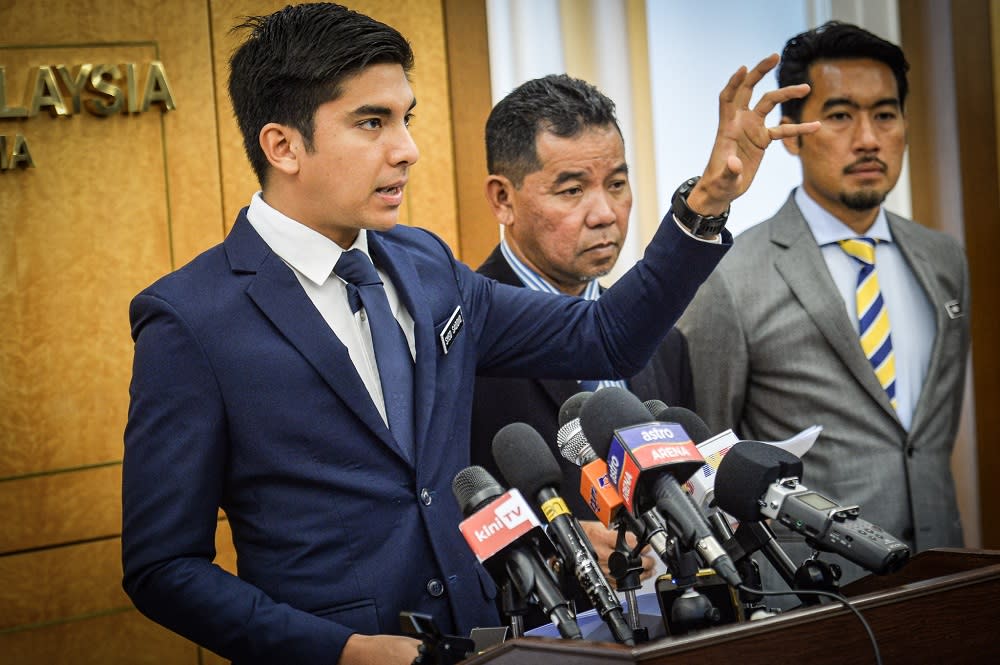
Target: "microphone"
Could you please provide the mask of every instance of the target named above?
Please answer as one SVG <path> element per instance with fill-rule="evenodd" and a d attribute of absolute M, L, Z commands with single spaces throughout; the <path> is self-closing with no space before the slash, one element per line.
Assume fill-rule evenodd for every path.
<path fill-rule="evenodd" d="M 574 419 L 578 418 L 580 410 L 585 402 L 594 394 L 592 391 L 580 391 L 569 398 L 561 405 L 558 415 L 558 420 L 560 427 Z"/>
<path fill-rule="evenodd" d="M 551 620 L 564 638 L 582 639 L 582 633 L 553 575 L 540 554 L 540 549 L 548 541 L 533 510 L 516 489 L 505 492 L 489 472 L 479 466 L 470 466 L 460 471 L 453 479 L 452 490 L 466 518 L 460 523 L 459 528 L 472 551 L 500 585 L 509 580 L 525 600 L 536 603 Z"/>
<path fill-rule="evenodd" d="M 591 544 L 556 489 L 561 479 L 561 469 L 542 437 L 535 429 L 525 423 L 512 423 L 501 429 L 494 437 L 492 448 L 494 458 L 501 472 L 510 483 L 528 497 L 536 499 L 549 525 L 547 532 L 565 562 L 572 566 L 576 578 L 599 615 L 608 624 L 616 641 L 630 646 L 634 645 L 633 632 L 625 620 L 622 607 L 596 560 Z"/>
<path fill-rule="evenodd" d="M 714 536 L 705 517 L 679 485 L 704 464 L 704 459 L 681 426 L 675 423 L 649 422 L 650 412 L 634 395 L 620 388 L 608 387 L 597 392 L 583 404 L 580 413 L 581 428 L 597 455 L 606 456 L 610 478 L 617 486 L 625 507 L 635 515 L 654 507 L 665 515 L 681 545 L 696 552 L 705 564 L 711 567 L 730 585 L 739 586 L 741 580 L 731 559 Z"/>
<path fill-rule="evenodd" d="M 681 425 L 690 438 L 692 442 L 698 445 L 712 437 L 711 432 L 702 418 L 689 409 L 678 406 L 668 406 L 659 400 L 650 400 L 644 403 L 654 420 L 664 422 L 673 422 Z"/>
<path fill-rule="evenodd" d="M 557 435 L 557 447 L 564 458 L 581 468 L 580 493 L 598 519 L 605 527 L 617 529 L 623 527 L 641 540 L 648 542 L 660 559 L 669 567 L 670 549 L 665 522 L 655 510 L 646 511 L 637 518 L 624 509 L 624 504 L 608 474 L 607 462 L 597 456 L 581 429 L 578 417 L 562 425 Z"/>
<path fill-rule="evenodd" d="M 808 544 L 816 549 L 837 554 L 875 574 L 887 574 L 898 570 L 909 561 L 909 547 L 875 525 L 860 518 L 860 506 L 842 506 L 831 499 L 800 484 L 799 480 L 802 476 L 802 460 L 791 453 L 758 441 L 743 441 L 732 447 L 720 464 L 716 481 L 715 500 L 720 507 L 741 521 L 756 522 L 766 518 L 775 519 L 792 530 L 804 536 Z"/>

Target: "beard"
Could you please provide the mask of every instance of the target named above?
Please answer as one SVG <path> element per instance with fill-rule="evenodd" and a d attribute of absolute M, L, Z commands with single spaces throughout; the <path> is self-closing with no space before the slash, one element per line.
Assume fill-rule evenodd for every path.
<path fill-rule="evenodd" d="M 840 202 L 845 205 L 848 209 L 861 212 L 871 210 L 880 206 L 886 197 L 887 193 L 869 189 L 852 192 L 841 192 L 839 195 Z"/>

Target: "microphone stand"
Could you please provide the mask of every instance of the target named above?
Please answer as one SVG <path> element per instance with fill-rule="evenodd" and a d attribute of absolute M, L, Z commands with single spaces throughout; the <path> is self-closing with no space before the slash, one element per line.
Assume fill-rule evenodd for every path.
<path fill-rule="evenodd" d="M 507 616 L 510 622 L 511 634 L 511 638 L 519 638 L 524 636 L 524 617 L 527 613 L 529 609 L 528 604 L 515 587 L 512 581 L 508 580 L 500 587 L 502 612 Z"/>
<path fill-rule="evenodd" d="M 775 535 L 771 528 L 763 521 L 754 522 L 741 522 L 735 533 L 724 544 L 724 548 L 738 566 L 740 562 L 753 561 L 750 557 L 754 552 L 761 551 L 790 589 L 817 590 L 839 593 L 839 587 L 837 583 L 841 574 L 839 566 L 820 561 L 817 552 L 798 567 L 776 541 Z M 796 595 L 804 605 L 815 605 L 821 602 L 821 598 L 811 594 Z M 718 527 L 717 521 L 725 522 L 725 518 L 719 512 L 713 516 L 713 526 Z M 759 571 L 755 588 L 760 588 Z M 728 523 L 724 526 L 728 531 Z"/>
<path fill-rule="evenodd" d="M 796 589 L 825 591 L 839 595 L 839 582 L 842 572 L 839 565 L 818 560 L 819 551 L 814 551 L 812 556 L 804 561 L 797 569 L 793 579 Z M 798 596 L 804 605 L 816 605 L 831 601 L 826 598 L 812 594 L 799 594 Z"/>
<path fill-rule="evenodd" d="M 674 581 L 678 588 L 682 590 L 682 594 L 673 601 L 670 611 L 671 622 L 682 630 L 676 634 L 684 634 L 692 630 L 708 627 L 721 621 L 721 613 L 712 603 L 708 597 L 696 590 L 695 585 L 698 573 L 700 569 L 699 560 L 693 551 L 677 551 L 676 556 L 677 564 L 675 568 Z"/>
<path fill-rule="evenodd" d="M 609 557 L 608 564 L 611 574 L 614 576 L 617 590 L 624 592 L 629 609 L 627 619 L 636 644 L 649 641 L 648 629 L 642 626 L 639 621 L 639 613 L 636 589 L 641 588 L 641 574 L 643 567 L 640 553 L 645 544 L 645 538 L 640 538 L 635 549 L 629 548 L 626 541 L 627 529 L 621 524 L 618 529 L 615 549 Z"/>

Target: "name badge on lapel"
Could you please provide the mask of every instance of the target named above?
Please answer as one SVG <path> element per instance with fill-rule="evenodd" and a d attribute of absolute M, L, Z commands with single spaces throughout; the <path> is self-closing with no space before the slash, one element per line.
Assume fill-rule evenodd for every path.
<path fill-rule="evenodd" d="M 964 316 L 961 304 L 958 300 L 950 300 L 944 303 L 944 307 L 950 319 L 955 319 Z"/>
<path fill-rule="evenodd" d="M 444 354 L 447 355 L 457 335 L 463 327 L 464 323 L 461 307 L 458 306 L 445 324 L 439 336 Z"/>

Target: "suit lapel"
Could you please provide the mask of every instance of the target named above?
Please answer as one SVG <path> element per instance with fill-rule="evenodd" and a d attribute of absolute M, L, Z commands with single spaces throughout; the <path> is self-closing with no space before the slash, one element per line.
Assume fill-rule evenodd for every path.
<path fill-rule="evenodd" d="M 368 232 L 369 250 L 376 266 L 389 276 L 403 304 L 413 319 L 416 354 L 414 396 L 415 428 L 415 455 L 419 455 L 426 441 L 435 402 L 437 352 L 432 317 L 422 285 L 415 267 L 409 254 L 386 235 Z"/>
<path fill-rule="evenodd" d="M 834 283 L 818 246 L 792 196 L 788 200 L 776 216 L 771 227 L 771 241 L 786 250 L 777 256 L 775 267 L 800 303 L 849 371 L 874 400 L 893 418 L 898 418 L 885 391 L 879 383 L 870 364 L 861 347 L 854 323 L 849 317 L 843 301 Z"/>
<path fill-rule="evenodd" d="M 305 293 L 293 272 L 260 238 L 241 212 L 233 229 L 225 241 L 226 249 L 234 272 L 255 274 L 247 289 L 248 296 L 284 336 L 314 368 L 354 415 L 358 417 L 373 433 L 404 459 L 355 368 L 346 347 L 339 340 Z"/>

